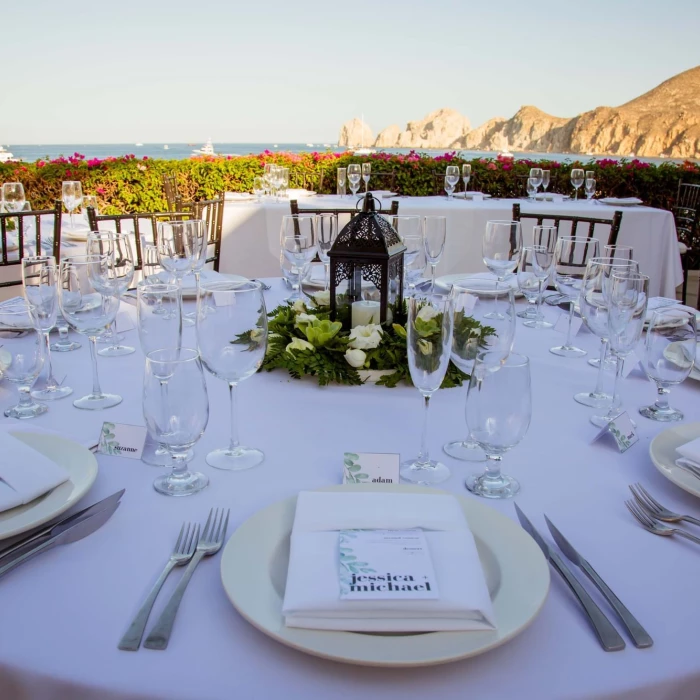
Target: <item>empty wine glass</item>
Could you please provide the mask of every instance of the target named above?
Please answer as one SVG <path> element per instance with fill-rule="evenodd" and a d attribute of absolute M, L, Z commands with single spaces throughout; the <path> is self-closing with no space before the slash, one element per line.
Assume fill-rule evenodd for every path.
<path fill-rule="evenodd" d="M 431 267 L 431 289 L 434 290 L 436 269 L 444 250 L 446 239 L 446 217 L 442 216 L 427 216 L 423 218 L 423 240 L 426 257 Z"/>
<path fill-rule="evenodd" d="M 63 203 L 70 215 L 70 226 L 71 230 L 74 230 L 74 222 L 73 215 L 74 211 L 82 205 L 83 198 L 81 182 L 77 181 L 64 181 L 62 184 L 62 199 Z"/>
<path fill-rule="evenodd" d="M 535 189 L 535 195 L 539 187 L 542 183 L 543 179 L 543 169 L 536 167 L 530 169 L 529 174 L 529 179 L 532 180 L 532 184 Z"/>
<path fill-rule="evenodd" d="M 406 247 L 404 254 L 404 280 L 407 287 L 407 296 L 413 296 L 417 284 L 421 279 L 427 263 L 426 259 L 425 248 L 422 235 L 408 235 L 404 236 L 402 241 Z"/>
<path fill-rule="evenodd" d="M 593 178 L 586 178 L 585 183 L 585 192 L 587 200 L 591 200 L 595 194 L 596 190 L 596 180 Z"/>
<path fill-rule="evenodd" d="M 32 391 L 32 397 L 41 400 L 54 400 L 64 398 L 72 393 L 72 387 L 59 385 L 53 374 L 50 346 L 49 333 L 56 324 L 58 313 L 58 287 L 57 282 L 58 272 L 54 256 L 39 256 L 22 259 L 22 271 L 24 290 L 29 316 L 35 329 L 41 333 L 44 344 L 46 375 L 46 380 L 43 388 Z"/>
<path fill-rule="evenodd" d="M 302 300 L 301 289 L 301 282 L 304 278 L 308 269 L 318 250 L 315 227 L 315 217 L 311 215 L 287 215 L 282 218 L 280 237 L 281 250 L 288 261 L 300 270 L 298 283 L 292 287 L 293 292 L 287 300 L 292 302 Z"/>
<path fill-rule="evenodd" d="M 598 255 L 599 243 L 597 239 L 590 239 L 583 237 L 559 237 L 556 244 L 554 256 L 554 281 L 557 291 L 569 302 L 568 325 L 567 337 L 564 344 L 549 349 L 551 353 L 565 357 L 580 357 L 586 355 L 586 351 L 572 344 L 572 322 L 575 303 L 579 296 L 588 261 Z"/>
<path fill-rule="evenodd" d="M 198 351 L 190 348 L 158 349 L 146 355 L 143 395 L 143 413 L 149 436 L 172 455 L 172 473 L 157 477 L 153 484 L 156 491 L 169 496 L 186 496 L 199 492 L 208 485 L 209 480 L 203 473 L 187 471 L 188 452 L 203 435 L 209 419 L 209 404 L 206 383 Z"/>
<path fill-rule="evenodd" d="M 14 406 L 5 410 L 4 415 L 11 418 L 22 419 L 34 418 L 47 412 L 48 407 L 44 404 L 34 401 L 30 392 L 43 367 L 44 357 L 40 332 L 32 326 L 27 302 L 22 299 L 21 303 L 0 307 L 0 368 L 4 377 L 18 388 L 19 402 Z"/>
<path fill-rule="evenodd" d="M 96 344 L 98 335 L 104 332 L 115 319 L 119 306 L 119 302 L 114 284 L 114 258 L 109 255 L 83 255 L 66 257 L 60 262 L 59 306 L 63 315 L 73 329 L 89 338 L 93 373 L 93 389 L 91 393 L 72 402 L 78 408 L 88 410 L 99 410 L 115 406 L 123 401 L 120 395 L 102 393 L 98 377 Z"/>
<path fill-rule="evenodd" d="M 642 364 L 646 374 L 656 385 L 658 396 L 654 404 L 638 409 L 641 415 L 652 420 L 663 422 L 679 421 L 685 419 L 682 412 L 669 406 L 668 398 L 670 387 L 681 383 L 687 378 L 695 362 L 696 350 L 696 335 L 697 331 L 695 313 L 685 309 L 673 308 L 663 308 L 653 312 L 646 335 L 645 350 Z"/>
<path fill-rule="evenodd" d="M 254 177 L 252 191 L 256 198 L 256 202 L 260 202 L 262 197 L 265 192 L 265 184 L 263 178 L 259 176 Z"/>
<path fill-rule="evenodd" d="M 446 194 L 446 198 L 448 201 L 453 197 L 455 186 L 451 184 L 446 176 L 444 180 L 444 189 Z"/>
<path fill-rule="evenodd" d="M 82 347 L 82 344 L 76 341 L 72 341 L 68 336 L 69 329 L 69 325 L 62 315 L 59 310 L 57 318 L 56 325 L 60 338 L 50 345 L 51 352 L 68 352 L 76 350 Z"/>
<path fill-rule="evenodd" d="M 619 272 L 615 271 L 611 275 L 609 284 L 605 286 L 603 291 L 608 305 L 608 336 L 611 350 L 617 359 L 613 397 L 606 414 L 597 413 L 591 417 L 591 422 L 598 427 L 603 427 L 623 412 L 619 394 L 619 381 L 622 373 L 624 360 L 637 346 L 641 337 L 646 315 L 649 279 L 647 276 L 625 270 Z"/>
<path fill-rule="evenodd" d="M 294 289 L 295 285 L 301 285 L 301 269 L 288 259 L 282 250 L 280 253 L 280 267 L 283 279 L 289 288 Z"/>
<path fill-rule="evenodd" d="M 459 181 L 459 167 L 451 165 L 446 167 L 445 182 L 445 189 L 447 194 L 447 198 L 451 200 L 456 186 Z"/>
<path fill-rule="evenodd" d="M 452 302 L 449 295 L 436 295 L 410 297 L 407 301 L 408 310 L 407 329 L 407 352 L 410 375 L 414 385 L 423 397 L 424 415 L 421 449 L 417 458 L 404 461 L 401 466 L 401 477 L 410 482 L 422 484 L 431 484 L 440 483 L 450 477 L 450 471 L 444 464 L 430 459 L 428 445 L 428 419 L 430 398 L 439 388 L 443 382 L 450 359 L 450 349 L 452 344 L 453 312 Z"/>
<path fill-rule="evenodd" d="M 193 275 L 195 283 L 195 287 L 198 288 L 200 283 L 201 273 L 207 262 L 207 254 L 209 242 L 207 235 L 207 228 L 204 220 L 198 219 L 190 219 L 187 222 L 192 232 L 192 238 L 195 248 L 191 264 L 191 271 Z M 183 313 L 182 323 L 186 326 L 194 326 L 196 319 L 196 312 L 192 311 L 187 313 Z"/>
<path fill-rule="evenodd" d="M 462 169 L 462 178 L 464 185 L 464 191 L 467 191 L 469 180 L 470 182 L 472 168 L 471 164 L 463 164 Z"/>
<path fill-rule="evenodd" d="M 346 195 L 346 187 L 347 169 L 344 167 L 337 167 L 337 194 L 343 197 Z"/>
<path fill-rule="evenodd" d="M 478 354 L 488 352 L 490 360 L 500 363 L 511 351 L 515 333 L 515 312 L 513 289 L 502 287 L 497 289 L 497 281 L 474 278 L 465 278 L 452 284 L 452 293 L 454 312 L 454 319 L 451 360 L 463 373 L 470 374 Z M 482 461 L 486 458 L 482 450 L 469 435 L 466 439 L 449 442 L 442 447 L 445 453 L 456 459 L 467 461 Z M 506 309 L 502 320 L 486 320 L 485 315 L 492 311 L 494 306 Z M 488 328 L 494 332 L 486 333 L 484 328 Z M 474 325 L 481 322 L 482 328 Z"/>
<path fill-rule="evenodd" d="M 351 164 L 347 166 L 347 175 L 350 186 L 351 191 L 354 197 L 356 196 L 359 186 L 361 175 L 362 173 L 360 164 Z"/>
<path fill-rule="evenodd" d="M 228 384 L 231 404 L 231 434 L 229 447 L 211 451 L 206 458 L 207 463 L 216 468 L 227 470 L 239 470 L 248 469 L 261 463 L 265 457 L 261 450 L 241 445 L 238 436 L 238 418 L 236 408 L 237 385 L 255 374 L 261 366 L 265 355 L 267 343 L 267 315 L 261 285 L 257 282 L 245 282 L 213 281 L 204 283 L 199 288 L 197 311 L 197 339 L 199 351 L 205 367 L 214 375 Z"/>
<path fill-rule="evenodd" d="M 571 183 L 575 190 L 575 198 L 577 201 L 578 194 L 578 190 L 584 183 L 584 170 L 575 168 L 571 170 L 570 179 L 571 177 Z"/>
<path fill-rule="evenodd" d="M 512 274 L 519 264 L 522 246 L 522 232 L 520 222 L 504 220 L 487 221 L 486 229 L 482 241 L 482 250 L 483 260 L 488 269 L 495 275 L 499 284 Z M 498 319 L 500 311 L 494 310 L 495 316 L 487 318 Z"/>
<path fill-rule="evenodd" d="M 585 179 L 595 179 L 595 171 L 585 171 Z"/>
<path fill-rule="evenodd" d="M 83 195 L 82 208 L 81 214 L 87 219 L 87 209 L 90 207 L 94 209 L 95 215 L 99 215 L 98 200 L 96 195 Z"/>
<path fill-rule="evenodd" d="M 533 309 L 533 314 L 525 319 L 524 326 L 539 329 L 550 328 L 554 325 L 545 320 L 541 310 L 541 305 L 544 289 L 553 269 L 554 256 L 552 249 L 539 245 L 534 245 L 523 248 L 517 275 L 518 285 L 528 302 L 528 306 Z"/>
<path fill-rule="evenodd" d="M 536 179 L 529 177 L 526 182 L 526 188 L 528 196 L 530 200 L 534 201 L 538 188 L 536 184 Z"/>
<path fill-rule="evenodd" d="M 549 186 L 550 182 L 550 170 L 542 170 L 542 181 L 543 193 L 544 191 L 545 193 Z"/>
<path fill-rule="evenodd" d="M 365 192 L 369 191 L 368 190 L 368 186 L 371 174 L 371 163 L 367 162 L 362 163 L 362 168 L 361 170 L 362 174 L 362 178 L 365 183 Z"/>
<path fill-rule="evenodd" d="M 151 282 L 143 280 L 137 286 L 137 321 L 138 333 L 142 351 L 146 355 L 155 349 L 176 349 L 182 345 L 182 324 L 178 296 L 178 288 L 176 284 L 169 283 Z"/>
<path fill-rule="evenodd" d="M 504 360 L 492 359 L 489 352 L 478 355 L 470 380 L 466 406 L 466 420 L 472 438 L 485 451 L 487 459 L 484 474 L 469 476 L 464 484 L 470 491 L 479 496 L 498 499 L 511 498 L 521 489 L 517 480 L 501 473 L 502 455 L 519 444 L 529 429 L 532 411 L 530 367 L 528 357 L 512 353 Z"/>
<path fill-rule="evenodd" d="M 157 230 L 158 234 L 157 239 L 158 256 L 161 267 L 173 277 L 180 291 L 180 306 L 182 311 L 182 281 L 186 274 L 192 270 L 197 256 L 201 254 L 201 226 L 192 225 L 191 222 L 197 220 L 172 220 L 158 222 Z"/>
<path fill-rule="evenodd" d="M 319 258 L 324 266 L 324 290 L 328 290 L 329 286 L 329 275 L 330 261 L 329 252 L 336 239 L 338 231 L 338 222 L 337 215 L 333 213 L 324 213 L 316 215 L 316 229 L 318 253 Z"/>
<path fill-rule="evenodd" d="M 23 184 L 19 182 L 9 182 L 2 185 L 2 196 L 5 210 L 10 213 L 15 213 L 23 210 L 26 202 Z"/>
<path fill-rule="evenodd" d="M 634 259 L 634 252 L 632 247 L 623 245 L 612 244 L 603 246 L 603 256 L 613 258 L 621 261 Z"/>

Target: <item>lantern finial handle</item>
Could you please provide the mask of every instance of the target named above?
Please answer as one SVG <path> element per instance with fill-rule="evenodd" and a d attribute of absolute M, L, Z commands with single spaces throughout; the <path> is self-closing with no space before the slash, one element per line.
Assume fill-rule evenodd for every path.
<path fill-rule="evenodd" d="M 369 192 L 367 192 L 363 200 L 362 213 L 376 211 L 375 204 L 376 198 Z M 359 206 L 359 200 L 358 203 Z M 381 210 L 381 204 L 380 207 Z"/>

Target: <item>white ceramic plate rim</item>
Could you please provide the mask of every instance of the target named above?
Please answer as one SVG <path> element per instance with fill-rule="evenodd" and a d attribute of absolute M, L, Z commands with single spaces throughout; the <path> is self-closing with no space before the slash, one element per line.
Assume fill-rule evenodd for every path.
<path fill-rule="evenodd" d="M 436 285 L 449 286 L 462 279 L 491 280 L 495 281 L 496 277 L 485 276 L 489 273 L 455 273 L 438 277 L 435 281 Z M 517 285 L 516 276 L 514 275 L 509 279 L 504 282 L 513 290 L 515 298 L 520 298 L 524 296 Z M 488 296 L 488 292 L 483 292 L 483 296 Z"/>
<path fill-rule="evenodd" d="M 248 278 L 236 274 L 222 273 L 218 273 L 220 276 L 215 279 L 209 279 L 206 281 L 221 281 L 223 282 L 228 281 L 241 282 L 248 281 Z M 196 298 L 197 294 L 197 287 L 193 284 L 192 286 L 183 284 L 182 291 L 183 298 Z"/>
<path fill-rule="evenodd" d="M 642 200 L 638 200 L 633 202 L 631 201 L 626 202 L 608 198 L 604 198 L 597 201 L 610 206 L 617 206 L 630 207 L 639 206 L 643 204 Z"/>
<path fill-rule="evenodd" d="M 291 532 L 296 496 L 264 508 L 244 522 L 229 539 L 221 558 L 222 583 L 229 598 L 242 617 L 264 633 L 281 643 L 311 655 L 351 664 L 388 667 L 412 667 L 445 663 L 481 654 L 506 642 L 524 630 L 536 617 L 545 602 L 549 587 L 549 567 L 537 545 L 517 524 L 494 509 L 473 499 L 457 496 L 476 538 L 497 562 L 500 578 L 493 600 L 498 627 L 496 631 L 444 632 L 410 635 L 372 635 L 347 632 L 289 628 L 284 625 L 281 598 L 273 584 L 270 570 Z M 323 491 L 340 490 L 427 493 L 447 493 L 421 487 L 402 485 L 347 485 L 319 489 Z"/>
<path fill-rule="evenodd" d="M 656 468 L 660 473 L 677 486 L 700 499 L 700 480 L 688 472 L 675 465 L 675 460 L 680 456 L 674 451 L 677 447 L 700 436 L 700 422 L 677 425 L 658 434 L 651 442 L 649 448 L 650 457 Z"/>
<path fill-rule="evenodd" d="M 58 486 L 51 491 L 29 503 L 0 513 L 0 540 L 11 537 L 32 529 L 54 518 L 67 510 L 80 500 L 91 487 L 97 477 L 98 465 L 95 456 L 86 448 L 78 443 L 59 436 L 26 431 L 19 429 L 9 432 L 65 468 L 70 474 L 69 480 Z"/>

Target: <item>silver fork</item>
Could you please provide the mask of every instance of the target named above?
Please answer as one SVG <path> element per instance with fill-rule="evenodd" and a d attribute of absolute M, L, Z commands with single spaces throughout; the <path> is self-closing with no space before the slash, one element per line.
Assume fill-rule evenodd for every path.
<path fill-rule="evenodd" d="M 167 648 L 178 609 L 187 586 L 198 564 L 204 556 L 210 556 L 218 552 L 224 541 L 229 520 L 230 510 L 227 510 L 224 518 L 224 510 L 211 509 L 200 539 L 193 557 L 170 599 L 144 643 L 144 647 L 161 650 Z"/>
<path fill-rule="evenodd" d="M 689 515 L 685 515 L 673 512 L 667 509 L 654 499 L 651 494 L 639 483 L 628 486 L 638 503 L 656 519 L 661 521 L 674 523 L 684 521 L 692 523 L 696 525 L 700 525 L 700 520 Z"/>
<path fill-rule="evenodd" d="M 174 567 L 186 565 L 192 558 L 198 543 L 199 531 L 199 525 L 193 526 L 189 523 L 184 523 L 181 529 L 173 551 L 166 565 L 140 609 L 136 615 L 127 631 L 118 644 L 118 649 L 135 651 L 139 648 L 148 618 L 156 598 L 163 584 Z"/>
<path fill-rule="evenodd" d="M 644 528 L 655 535 L 666 536 L 672 536 L 677 534 L 699 544 L 700 544 L 700 539 L 678 528 L 672 528 L 656 521 L 645 511 L 641 507 L 637 502 L 628 499 L 625 504 L 632 514 Z"/>

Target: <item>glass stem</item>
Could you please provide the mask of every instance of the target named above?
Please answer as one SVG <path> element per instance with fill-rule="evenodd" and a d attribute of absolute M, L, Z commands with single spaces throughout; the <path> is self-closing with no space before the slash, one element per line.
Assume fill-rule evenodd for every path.
<path fill-rule="evenodd" d="M 99 381 L 97 362 L 97 336 L 90 336 L 89 339 L 90 350 L 92 362 L 93 378 L 93 388 L 92 393 L 93 397 L 101 397 L 102 395 L 101 389 Z"/>
<path fill-rule="evenodd" d="M 18 408 L 23 407 L 31 407 L 34 403 L 31 397 L 30 390 L 31 392 L 31 386 L 22 385 L 18 387 L 19 400 L 18 404 Z"/>
<path fill-rule="evenodd" d="M 117 328 L 117 318 L 116 315 L 114 321 L 110 324 L 111 346 L 114 349 L 119 349 L 119 334 Z M 117 308 L 118 310 L 121 302 L 121 295 L 117 295 L 117 299 L 118 303 Z"/>
<path fill-rule="evenodd" d="M 621 377 L 624 365 L 624 358 L 622 355 L 616 354 L 617 363 L 614 383 L 612 403 L 605 417 L 608 421 L 612 420 L 621 412 L 617 410 L 619 402 L 619 381 Z"/>
<path fill-rule="evenodd" d="M 436 263 L 431 263 L 431 291 L 434 291 L 435 287 L 436 267 Z"/>
<path fill-rule="evenodd" d="M 667 398 L 671 391 L 667 388 L 657 384 L 658 399 L 655 402 L 655 407 L 659 410 L 665 412 L 669 410 L 669 403 Z"/>
<path fill-rule="evenodd" d="M 58 326 L 59 338 L 59 345 L 68 345 L 68 327 L 64 325 Z"/>
<path fill-rule="evenodd" d="M 572 299 L 569 303 L 568 326 L 566 342 L 564 347 L 568 348 L 572 347 L 572 322 L 574 311 L 574 302 Z"/>
<path fill-rule="evenodd" d="M 44 335 L 45 349 L 45 358 L 47 369 L 46 388 L 49 390 L 54 390 L 58 388 L 58 384 L 53 375 L 51 354 L 50 349 L 50 344 L 49 331 L 46 331 L 42 334 Z"/>
<path fill-rule="evenodd" d="M 329 275 L 330 263 L 324 263 L 324 289 L 326 292 L 329 288 Z"/>
<path fill-rule="evenodd" d="M 421 448 L 418 462 L 425 464 L 430 461 L 428 445 L 427 441 L 428 437 L 429 417 L 429 409 L 430 395 L 424 395 L 424 416 L 421 441 Z"/>
<path fill-rule="evenodd" d="M 229 450 L 231 452 L 235 452 L 239 447 L 240 443 L 238 435 L 237 408 L 237 384 L 232 382 L 229 383 L 230 397 L 230 408 L 231 430 L 231 434 Z"/>
<path fill-rule="evenodd" d="M 606 338 L 601 338 L 600 351 L 600 362 L 595 389 L 593 393 L 597 396 L 602 396 L 603 394 L 604 368 L 605 360 L 607 353 L 607 344 L 608 342 Z"/>
<path fill-rule="evenodd" d="M 501 467 L 502 457 L 499 455 L 486 454 L 487 458 L 485 465 L 484 479 L 491 481 L 497 481 L 501 479 Z"/>
<path fill-rule="evenodd" d="M 183 478 L 187 473 L 187 450 L 181 451 L 177 451 L 171 450 L 170 453 L 173 459 L 171 478 L 178 479 Z"/>
<path fill-rule="evenodd" d="M 542 315 L 541 308 L 543 298 L 544 286 L 546 280 L 539 280 L 538 296 L 536 302 L 536 319 L 542 319 Z"/>

